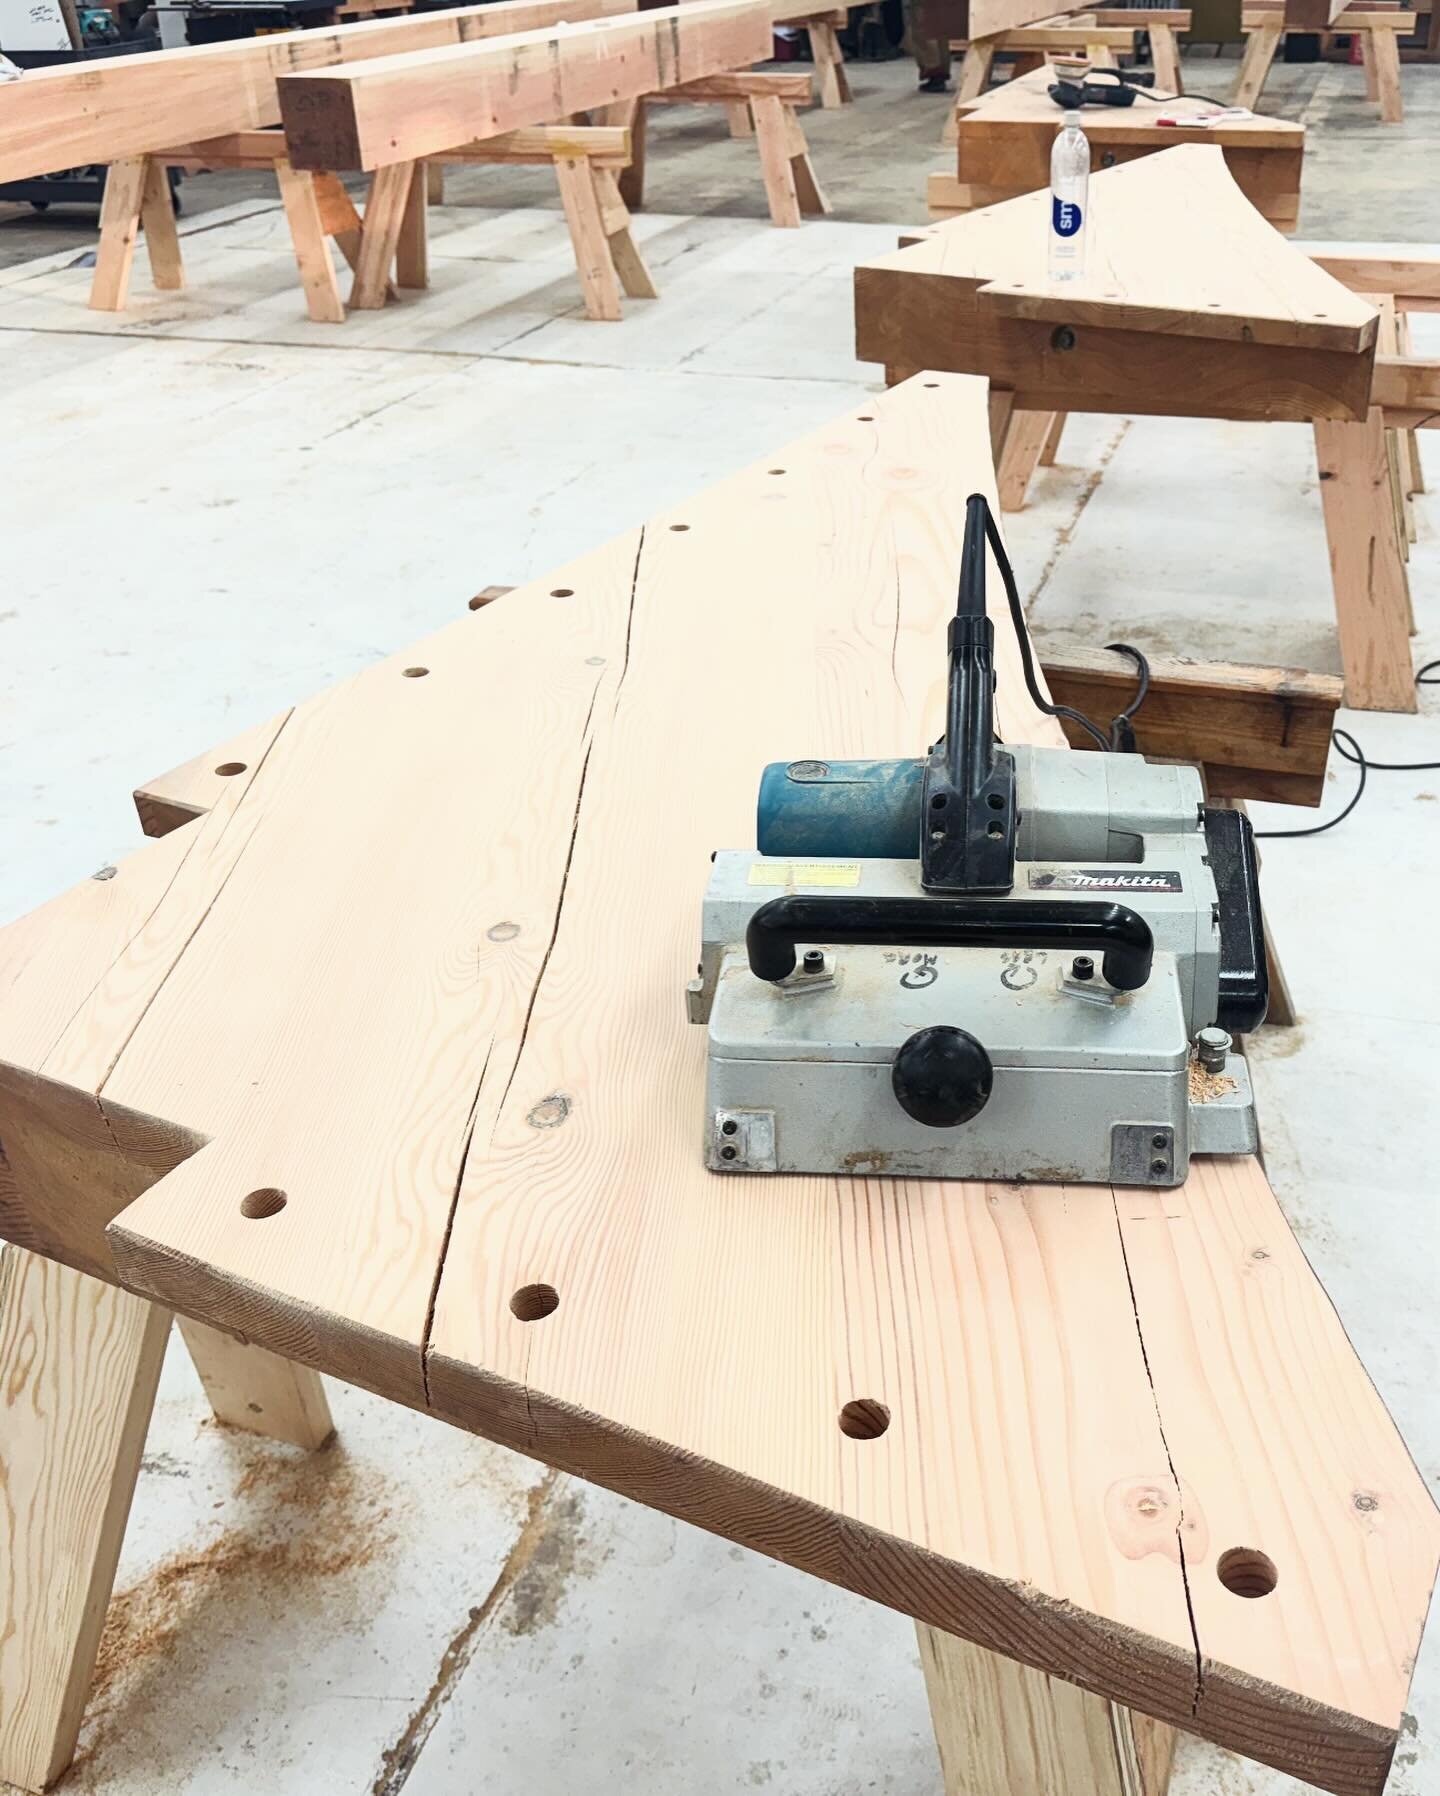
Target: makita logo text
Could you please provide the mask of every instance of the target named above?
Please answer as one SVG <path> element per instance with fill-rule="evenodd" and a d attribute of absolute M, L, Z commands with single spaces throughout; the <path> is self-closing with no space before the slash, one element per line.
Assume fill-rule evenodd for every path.
<path fill-rule="evenodd" d="M 1178 872 L 1169 870 L 1146 873 L 1109 871 L 1102 869 L 1031 869 L 1028 882 L 1032 889 L 1132 891 L 1178 894 L 1184 889 Z"/>

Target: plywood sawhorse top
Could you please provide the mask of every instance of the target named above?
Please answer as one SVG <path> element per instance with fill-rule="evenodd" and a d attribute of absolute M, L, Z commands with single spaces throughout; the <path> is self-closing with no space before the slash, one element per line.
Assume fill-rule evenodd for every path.
<path fill-rule="evenodd" d="M 708 1175 L 699 1156 L 705 1042 L 683 1011 L 711 850 L 751 842 L 758 769 L 773 758 L 911 753 L 938 729 L 965 496 L 993 488 L 984 383 L 928 374 L 286 714 L 211 774 L 213 809 L 0 933 L 0 1227 L 14 1239 L 296 1358 L 619 1490 L 974 1641 L 1350 1796 L 1378 1796 L 1394 1746 L 1440 1539 L 1424 1488 L 1254 1159 L 1204 1162 L 1173 1192 Z M 1011 740 L 1060 741 L 1024 696 L 1013 641 L 1001 625 L 1000 720 Z"/>

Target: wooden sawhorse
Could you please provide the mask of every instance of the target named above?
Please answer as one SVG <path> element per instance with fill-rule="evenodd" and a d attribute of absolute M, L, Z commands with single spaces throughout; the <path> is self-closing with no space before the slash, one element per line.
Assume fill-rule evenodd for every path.
<path fill-rule="evenodd" d="M 1384 0 L 1360 0 L 1337 15 L 1325 29 L 1330 33 L 1358 35 L 1364 59 L 1367 99 L 1378 102 L 1382 123 L 1401 123 L 1404 116 L 1398 37 L 1415 29 L 1416 14 Z M 1291 31 L 1316 29 L 1285 23 L 1283 1 L 1246 0 L 1241 13 L 1245 44 L 1232 103 L 1254 109 L 1258 103 L 1281 39 Z"/>
<path fill-rule="evenodd" d="M 1432 309 L 1440 292 L 1440 262 L 1399 251 L 1394 259 L 1362 260 L 1301 252 L 1272 230 L 1238 192 L 1218 148 L 1187 144 L 1097 173 L 1107 220 L 1102 252 L 1077 289 L 1056 288 L 1044 267 L 1043 192 L 961 216 L 916 235 L 900 254 L 860 266 L 856 279 L 857 338 L 861 359 L 883 362 L 892 378 L 942 364 L 992 380 L 1001 489 L 1007 503 L 1019 504 L 1036 461 L 1057 442 L 1055 414 L 1073 411 L 1308 423 L 1314 427 L 1347 703 L 1360 709 L 1416 710 L 1403 486 L 1417 486 L 1413 431 L 1440 424 L 1440 362 L 1406 354 L 1400 324 L 1408 309 Z M 1185 219 L 1187 242 L 1172 265 L 1154 256 L 1154 219 L 1163 204 Z M 1393 324 L 1375 300 L 1395 296 Z"/>
<path fill-rule="evenodd" d="M 333 238 L 353 271 L 350 307 L 377 310 L 400 288 L 418 290 L 429 286 L 426 207 L 430 190 L 424 165 L 406 162 L 384 166 L 372 174 L 363 216 L 335 174 L 294 169 L 286 157 L 283 130 L 258 129 L 113 164 L 107 180 L 90 304 L 94 310 L 121 311 L 127 302 L 137 234 L 142 228 L 155 284 L 161 290 L 183 289 L 184 274 L 166 168 L 273 168 L 279 183 L 308 312 L 315 323 L 342 323 L 347 316 L 328 242 Z M 551 165 L 556 173 L 589 316 L 607 321 L 620 318 L 620 290 L 634 297 L 656 298 L 657 290 L 636 244 L 616 178 L 629 162 L 630 140 L 624 128 L 552 126 L 524 129 L 455 148 L 436 162 Z"/>
<path fill-rule="evenodd" d="M 753 127 L 771 220 L 776 226 L 798 228 L 803 216 L 826 216 L 832 208 L 816 176 L 797 112 L 813 100 L 809 74 L 738 71 L 694 81 L 604 109 L 607 122 L 624 124 L 631 133 L 632 152 L 629 164 L 620 177 L 620 190 L 632 211 L 643 209 L 646 147 L 645 113 L 649 105 L 713 104 L 725 107 L 733 136 L 749 136 Z"/>
<path fill-rule="evenodd" d="M 1017 78 L 1045 65 L 1054 56 L 1083 56 L 1095 67 L 1116 67 L 1117 53 L 1135 54 L 1137 34 L 1143 30 L 1149 35 L 1156 88 L 1179 96 L 1183 91 L 1177 32 L 1190 29 L 1190 9 L 1142 8 L 1088 8 L 999 32 L 954 41 L 950 48 L 964 52 L 954 103 L 941 137 L 944 144 L 955 142 L 958 109 L 983 95 L 989 83 L 996 54 L 1012 51 L 1017 58 L 1014 74 Z"/>

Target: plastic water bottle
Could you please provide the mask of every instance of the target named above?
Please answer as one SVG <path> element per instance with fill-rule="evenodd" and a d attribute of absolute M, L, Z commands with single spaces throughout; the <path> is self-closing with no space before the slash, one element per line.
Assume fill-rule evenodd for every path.
<path fill-rule="evenodd" d="M 1061 281 L 1076 278 L 1084 267 L 1090 161 L 1090 146 L 1081 126 L 1081 112 L 1067 109 L 1053 145 L 1051 159 L 1051 211 L 1049 235 L 1049 272 L 1052 280 Z"/>

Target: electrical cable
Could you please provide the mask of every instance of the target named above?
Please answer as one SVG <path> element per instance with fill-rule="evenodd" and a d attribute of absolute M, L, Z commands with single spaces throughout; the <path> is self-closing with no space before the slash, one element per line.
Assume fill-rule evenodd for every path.
<path fill-rule="evenodd" d="M 986 537 L 1000 571 L 1019 648 L 1024 679 L 1029 696 L 1038 709 L 1051 717 L 1068 719 L 1088 733 L 1102 751 L 1111 752 L 1116 744 L 1083 713 L 1068 706 L 1053 704 L 1042 695 L 1036 677 L 1029 637 L 1013 569 L 990 508 L 982 495 L 970 495 L 982 498 Z M 1127 719 L 1139 705 L 1148 686 L 1148 666 L 1144 668 L 1142 690 L 1125 715 Z M 1139 651 L 1129 650 L 1131 654 L 1138 656 Z"/>
<path fill-rule="evenodd" d="M 1032 702 L 1046 715 L 1070 720 L 1092 737 L 1098 747 L 1107 752 L 1137 752 L 1132 720 L 1148 695 L 1151 675 L 1148 660 L 1135 646 L 1117 642 L 1106 645 L 1108 651 L 1130 656 L 1137 665 L 1137 692 L 1125 709 L 1112 720 L 1108 734 L 1077 709 L 1047 701 L 1039 691 L 1027 629 L 1013 569 L 987 502 L 984 512 L 986 538 L 999 567 L 1020 652 L 1025 683 Z M 1371 771 L 1440 772 L 1440 762 L 1391 763 L 1369 759 L 1352 734 L 1343 728 L 1334 728 L 1331 741 L 1342 758 L 1359 767 L 1359 778 L 1355 791 L 1342 810 L 1326 822 L 1300 829 L 1253 831 L 1257 839 L 1297 839 L 1325 833 L 1352 815 L 1364 793 Z M 1422 665 L 1415 675 L 1416 686 L 1440 686 L 1440 658 Z"/>

